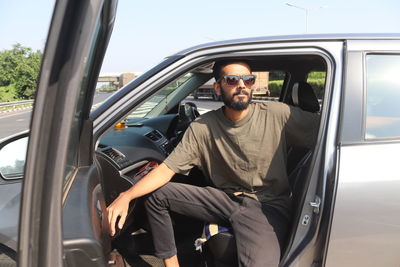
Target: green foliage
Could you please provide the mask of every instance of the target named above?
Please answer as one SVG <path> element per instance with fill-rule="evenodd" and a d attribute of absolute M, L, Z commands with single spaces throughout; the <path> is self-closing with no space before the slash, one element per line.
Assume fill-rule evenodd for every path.
<path fill-rule="evenodd" d="M 324 94 L 324 89 L 326 76 L 326 72 L 311 72 L 308 74 L 307 81 L 310 84 L 314 91 L 318 99 L 322 99 Z"/>
<path fill-rule="evenodd" d="M 15 101 L 18 99 L 17 90 L 14 84 L 11 84 L 7 86 L 0 86 L 0 103 L 3 102 L 8 102 Z"/>
<path fill-rule="evenodd" d="M 279 97 L 282 89 L 283 84 L 283 80 L 277 80 L 273 81 L 269 81 L 268 88 L 270 92 L 270 96 L 273 97 Z"/>
<path fill-rule="evenodd" d="M 103 85 L 97 89 L 98 91 L 103 92 L 113 92 L 117 90 L 117 87 L 113 85 L 108 84 L 104 84 L 106 85 Z"/>
<path fill-rule="evenodd" d="M 11 86 L 15 88 L 17 99 L 32 99 L 36 90 L 37 81 L 39 72 L 42 55 L 40 51 L 33 52 L 31 48 L 25 47 L 17 43 L 9 50 L 4 50 L 0 52 L 0 86 L 2 88 Z M 7 93 L 1 89 L 0 94 L 0 99 L 6 98 Z"/>
<path fill-rule="evenodd" d="M 325 80 L 326 74 L 326 72 L 310 72 L 308 75 L 308 79 L 320 79 Z"/>
<path fill-rule="evenodd" d="M 269 80 L 271 81 L 284 80 L 286 75 L 286 73 L 282 71 L 273 71 L 269 72 Z"/>
<path fill-rule="evenodd" d="M 325 79 L 310 79 L 310 78 L 306 81 L 310 84 L 314 91 L 318 99 L 322 99 L 324 94 Z"/>

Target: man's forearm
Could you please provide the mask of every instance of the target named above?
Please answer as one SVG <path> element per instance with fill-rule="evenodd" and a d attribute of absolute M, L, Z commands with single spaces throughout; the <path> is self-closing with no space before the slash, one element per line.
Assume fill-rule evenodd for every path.
<path fill-rule="evenodd" d="M 175 172 L 171 170 L 168 166 L 162 163 L 141 179 L 132 187 L 128 190 L 123 193 L 127 197 L 131 200 L 142 196 L 154 191 L 169 182 L 175 173 Z"/>

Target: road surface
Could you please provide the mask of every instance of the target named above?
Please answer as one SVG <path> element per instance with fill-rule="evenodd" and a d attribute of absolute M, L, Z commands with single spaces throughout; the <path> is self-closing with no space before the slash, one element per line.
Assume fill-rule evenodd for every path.
<path fill-rule="evenodd" d="M 0 113 L 0 140 L 4 138 L 14 134 L 19 133 L 28 129 L 31 117 L 31 109 L 25 109 L 27 110 L 9 112 L 7 113 Z M 109 93 L 96 93 L 94 97 L 94 105 L 102 102 L 112 94 Z"/>

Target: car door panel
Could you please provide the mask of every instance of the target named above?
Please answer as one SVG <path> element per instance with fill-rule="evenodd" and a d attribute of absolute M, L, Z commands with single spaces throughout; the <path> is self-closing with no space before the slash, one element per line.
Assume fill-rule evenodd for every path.
<path fill-rule="evenodd" d="M 378 100 L 391 99 L 397 99 L 396 94 L 398 87 L 392 87 L 394 91 L 387 91 L 391 84 L 397 84 L 397 78 L 386 74 L 399 71 L 399 64 L 381 64 L 378 69 L 373 67 L 377 58 L 388 60 L 397 57 L 394 61 L 399 62 L 399 40 L 347 40 L 347 60 L 345 80 L 343 91 L 343 107 L 341 117 L 341 127 L 338 143 L 338 174 L 335 182 L 336 192 L 333 200 L 332 219 L 329 237 L 329 244 L 326 254 L 326 266 L 397 266 L 400 259 L 398 252 L 400 248 L 400 229 L 399 225 L 400 217 L 400 194 L 400 177 L 398 173 L 398 152 L 400 148 L 398 133 L 397 129 L 385 129 L 392 135 L 388 136 L 372 135 L 368 130 L 368 121 L 371 117 L 377 115 L 367 109 L 374 107 L 384 107 L 390 114 L 381 117 L 376 122 L 383 122 L 388 118 L 398 120 L 397 106 L 392 102 L 381 104 Z M 378 128 L 382 130 L 384 124 L 380 124 Z"/>
<path fill-rule="evenodd" d="M 2 201 L 0 207 L 0 243 L 14 250 L 16 250 L 17 245 L 18 227 L 16 223 L 18 221 L 20 204 L 21 181 L 14 181 L 13 183 L 1 184 L 0 189 L 0 193 Z"/>
<path fill-rule="evenodd" d="M 400 178 L 398 168 L 398 152 L 400 148 L 400 144 L 389 143 L 340 147 L 340 154 L 339 181 L 337 192 L 326 266 L 397 266 L 400 261 L 400 242 L 400 230 L 399 226 L 400 218 L 400 196 L 399 192 L 400 186 Z"/>
<path fill-rule="evenodd" d="M 62 208 L 65 195 L 69 190 L 66 184 L 74 185 L 74 179 L 79 178 L 82 166 L 92 166 L 87 163 L 83 164 L 82 159 L 90 159 L 90 155 L 78 154 L 83 151 L 91 151 L 80 147 L 86 146 L 93 147 L 90 142 L 82 142 L 81 137 L 85 140 L 89 139 L 83 132 L 83 126 L 90 110 L 95 84 L 113 25 L 116 1 L 112 0 L 99 1 L 69 0 L 56 2 L 42 63 L 31 124 L 21 205 L 18 251 L 18 263 L 22 266 L 62 266 L 65 261 L 63 243 L 63 227 L 69 229 L 71 221 L 65 221 Z M 93 224 L 93 218 L 82 215 L 89 210 L 92 215 L 94 210 L 90 210 L 93 196 L 84 198 L 79 215 L 81 225 L 79 229 L 81 233 L 88 229 L 87 225 Z M 87 259 L 101 259 L 100 249 L 94 249 L 95 253 L 88 253 Z M 94 191 L 84 186 L 76 189 L 82 191 L 78 194 L 89 196 Z M 94 243 L 99 242 L 90 231 L 83 240 Z M 71 259 L 69 266 L 77 266 Z M 96 244 L 88 247 L 97 248 Z M 73 235 L 70 240 L 76 240 Z"/>
<path fill-rule="evenodd" d="M 96 166 L 91 166 L 79 169 L 73 182 L 63 208 L 63 240 L 65 259 L 68 266 L 97 266 L 106 264 L 111 250 L 111 242 L 107 222 L 105 201 L 100 182 L 100 174 Z"/>
<path fill-rule="evenodd" d="M 20 165 L 17 170 L 15 168 L 9 177 L 3 177 L 8 175 L 0 172 L 0 227 L 0 244 L 15 252 L 17 248 L 18 228 L 19 213 L 21 194 L 21 190 L 23 179 L 22 169 Z M 23 162 L 23 158 L 26 153 L 26 141 L 20 142 L 22 140 L 27 140 L 28 133 L 25 131 L 3 139 L 0 144 L 1 154 L 0 158 L 4 157 L 10 160 L 15 160 L 15 162 Z M 17 156 L 12 152 L 19 151 L 21 157 Z M 11 144 L 11 148 L 4 150 L 2 149 Z M 15 145 L 16 142 L 20 145 Z"/>

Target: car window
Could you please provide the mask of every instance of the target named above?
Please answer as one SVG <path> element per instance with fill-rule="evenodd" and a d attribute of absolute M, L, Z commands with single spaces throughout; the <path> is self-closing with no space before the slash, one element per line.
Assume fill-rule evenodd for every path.
<path fill-rule="evenodd" d="M 96 27 L 89 53 L 89 55 L 85 63 L 85 70 L 84 77 L 81 84 L 81 91 L 77 106 L 74 113 L 75 115 L 75 119 L 71 128 L 71 133 L 69 143 L 74 145 L 70 146 L 69 152 L 67 156 L 67 166 L 65 171 L 64 182 L 64 190 L 67 190 L 67 185 L 69 181 L 73 178 L 73 174 L 75 169 L 78 165 L 78 144 L 80 136 L 80 128 L 83 121 L 83 116 L 81 107 L 86 100 L 85 98 L 88 88 L 88 78 L 92 71 L 94 66 L 95 61 L 94 54 L 97 47 L 97 42 L 94 41 L 99 38 L 102 30 L 104 30 L 102 25 L 100 19 L 96 22 Z"/>
<path fill-rule="evenodd" d="M 400 55 L 366 55 L 366 102 L 365 135 L 365 139 L 386 138 L 400 138 L 400 81 L 397 76 L 400 72 Z"/>
<path fill-rule="evenodd" d="M 326 77 L 326 72 L 318 71 L 312 71 L 308 73 L 307 78 L 307 83 L 309 83 L 313 90 L 319 101 L 322 101 L 324 94 L 325 83 Z"/>
<path fill-rule="evenodd" d="M 199 110 L 200 114 L 220 108 L 223 104 L 222 100 L 216 97 L 213 88 L 214 78 L 210 78 L 212 73 L 201 73 L 194 71 L 183 75 L 171 82 L 139 106 L 125 118 L 128 120 L 142 118 L 150 118 L 165 114 L 179 102 L 194 102 Z M 257 80 L 254 86 L 253 99 L 265 99 L 265 97 L 271 100 L 278 100 L 281 93 L 286 73 L 283 71 L 266 71 L 262 72 L 253 72 L 257 76 Z"/>
<path fill-rule="evenodd" d="M 170 83 L 132 111 L 125 119 L 128 120 L 142 118 L 151 118 L 168 113 L 170 109 L 179 102 L 194 102 L 201 114 L 211 110 L 215 110 L 221 107 L 223 103 L 221 98 L 217 98 L 214 93 L 213 84 L 216 80 L 211 77 L 211 73 L 202 73 L 195 70 L 181 76 Z M 283 86 L 287 73 L 280 70 L 275 70 L 271 71 L 263 71 L 253 72 L 257 77 L 256 83 L 253 87 L 253 99 L 258 100 L 273 100 L 278 101 L 282 91 Z"/>
<path fill-rule="evenodd" d="M 140 105 L 137 106 L 126 118 L 127 120 L 141 118 L 151 118 L 159 116 L 168 113 L 180 103 L 190 101 L 194 98 L 192 93 L 198 88 L 203 85 L 209 81 L 211 77 L 211 73 L 204 73 L 193 71 L 185 74 L 174 80 L 165 86 L 159 91 Z"/>
<path fill-rule="evenodd" d="M 156 116 L 161 114 L 154 114 L 153 110 L 158 106 L 160 106 L 163 102 L 167 104 L 169 100 L 173 94 L 177 89 L 182 87 L 183 84 L 193 76 L 192 72 L 184 75 L 173 81 L 166 86 L 155 94 L 142 104 L 136 108 L 133 112 L 128 115 L 126 119 L 143 118 L 148 118 Z"/>
<path fill-rule="evenodd" d="M 285 72 L 281 71 L 259 71 L 257 72 L 253 72 L 257 77 L 256 82 L 253 88 L 253 97 L 256 99 L 262 97 L 270 97 L 278 99 L 281 93 L 283 84 L 285 77 Z"/>
<path fill-rule="evenodd" d="M 268 96 L 276 99 L 276 100 L 280 97 L 285 79 L 286 75 L 286 71 L 274 70 L 273 71 L 265 72 L 266 73 L 266 77 L 265 77 L 263 72 L 260 72 L 261 76 L 261 84 L 266 78 L 267 80 L 268 88 Z"/>

